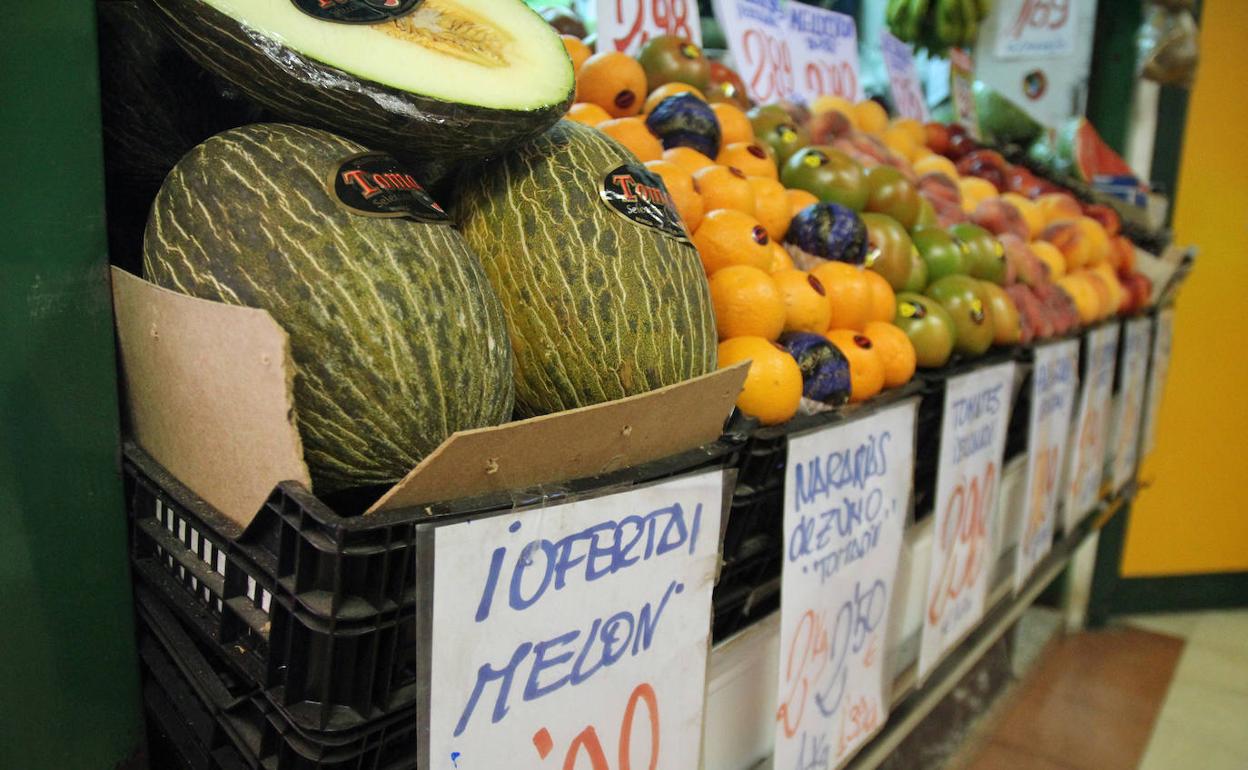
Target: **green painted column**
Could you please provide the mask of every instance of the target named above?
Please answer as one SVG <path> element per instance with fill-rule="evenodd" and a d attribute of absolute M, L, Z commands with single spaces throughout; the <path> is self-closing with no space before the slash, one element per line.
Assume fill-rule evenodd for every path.
<path fill-rule="evenodd" d="M 4 12 L 4 45 L 0 47 L 0 303 L 0 767 L 9 770 L 103 770 L 120 766 L 139 746 L 141 726 L 118 452 L 119 427 L 113 330 L 108 284 L 94 3 L 89 0 L 11 4 Z"/>

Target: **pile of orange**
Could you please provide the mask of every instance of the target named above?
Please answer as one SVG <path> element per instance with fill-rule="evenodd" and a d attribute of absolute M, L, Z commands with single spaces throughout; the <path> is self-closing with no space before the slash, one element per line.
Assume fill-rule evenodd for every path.
<path fill-rule="evenodd" d="M 785 331 L 824 334 L 849 358 L 854 402 L 905 382 L 913 375 L 915 354 L 905 334 L 891 325 L 895 300 L 889 284 L 875 273 L 842 263 L 827 263 L 810 272 L 798 270 L 782 242 L 793 216 L 818 199 L 805 190 L 787 189 L 780 183 L 777 163 L 770 149 L 756 140 L 750 118 L 735 104 L 717 102 L 710 105 L 722 130 L 719 155 L 713 159 L 689 147 L 665 147 L 647 128 L 644 117 L 666 98 L 686 92 L 704 100 L 706 95 L 690 84 L 671 82 L 646 92 L 646 73 L 635 59 L 616 51 L 591 54 L 581 41 L 564 37 L 577 73 L 577 98 L 566 118 L 600 129 L 624 146 L 662 180 L 697 249 L 707 276 L 720 339 L 719 366 L 752 361 L 737 407 L 766 424 L 782 423 L 795 416 L 801 400 L 802 376 L 794 358 L 776 342 Z M 922 146 L 922 126 L 890 126 L 886 116 L 873 101 L 857 105 L 834 105 L 851 113 L 853 122 L 880 133 L 897 128 L 896 143 Z"/>

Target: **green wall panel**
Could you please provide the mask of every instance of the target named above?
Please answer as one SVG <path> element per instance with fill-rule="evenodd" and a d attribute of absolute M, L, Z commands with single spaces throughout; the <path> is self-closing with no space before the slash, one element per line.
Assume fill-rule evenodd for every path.
<path fill-rule="evenodd" d="M 0 59 L 0 246 L 4 268 L 0 283 L 0 585 L 0 768 L 15 770 L 95 770 L 114 767 L 131 755 L 139 741 L 140 727 L 124 517 L 118 468 L 118 421 L 111 307 L 108 292 L 94 6 L 89 0 L 59 0 L 53 3 L 17 3 L 6 9 Z"/>

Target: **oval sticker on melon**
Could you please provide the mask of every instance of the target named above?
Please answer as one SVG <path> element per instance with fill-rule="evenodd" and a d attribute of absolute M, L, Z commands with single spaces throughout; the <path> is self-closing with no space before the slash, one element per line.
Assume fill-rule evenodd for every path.
<path fill-rule="evenodd" d="M 407 14 L 414 10 L 421 0 L 291 0 L 296 8 L 308 15 L 321 20 L 349 24 L 376 24 L 391 21 Z"/>
<path fill-rule="evenodd" d="M 393 157 L 383 153 L 368 152 L 350 156 L 340 161 L 328 184 L 331 196 L 352 213 L 365 216 L 409 219 L 428 223 L 449 224 L 449 217 L 439 204 L 433 200 L 410 172 Z"/>
<path fill-rule="evenodd" d="M 659 231 L 675 239 L 688 243 L 690 239 L 682 221 L 660 177 L 639 164 L 628 163 L 614 168 L 605 175 L 600 190 L 600 197 L 611 210 L 633 222 Z"/>

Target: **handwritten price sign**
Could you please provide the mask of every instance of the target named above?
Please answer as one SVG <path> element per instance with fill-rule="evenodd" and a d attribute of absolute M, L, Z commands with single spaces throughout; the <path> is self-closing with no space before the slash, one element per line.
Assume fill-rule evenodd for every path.
<path fill-rule="evenodd" d="M 598 38 L 597 51 L 612 50 L 635 55 L 650 38 L 663 35 L 675 35 L 701 46 L 701 27 L 696 0 L 597 0 Z"/>
<path fill-rule="evenodd" d="M 1075 339 L 1036 347 L 1032 380 L 1025 504 L 1015 566 L 1014 589 L 1020 589 L 1036 566 L 1050 551 L 1054 534 L 1058 493 L 1076 392 L 1079 344 Z"/>
<path fill-rule="evenodd" d="M 787 24 L 786 33 L 791 46 L 794 70 L 797 74 L 796 91 L 808 102 L 825 95 L 839 96 L 854 101 L 862 100 L 863 94 L 859 74 L 858 45 L 856 23 L 851 16 L 796 2 L 789 2 L 785 16 Z"/>
<path fill-rule="evenodd" d="M 1114 324 L 1095 329 L 1084 336 L 1085 366 L 1082 376 L 1082 391 L 1070 449 L 1069 481 L 1063 514 L 1064 530 L 1069 532 L 1089 513 L 1099 500 L 1106 455 L 1113 381 L 1120 327 Z"/>
<path fill-rule="evenodd" d="M 885 634 L 912 485 L 916 404 L 912 401 L 848 422 L 790 438 L 786 479 L 784 525 L 786 555 L 782 585 L 781 654 L 775 748 L 775 768 L 838 768 L 881 727 L 889 709 L 884 666 Z"/>
<path fill-rule="evenodd" d="M 1141 455 L 1147 455 L 1155 446 L 1157 421 L 1170 363 L 1173 334 L 1174 311 L 1172 308 L 1163 311 L 1158 315 L 1154 331 L 1144 433 L 1141 450 Z"/>
<path fill-rule="evenodd" d="M 998 57 L 1006 59 L 1025 58 L 1055 58 L 1069 55 L 1074 52 L 1076 32 L 1076 0 L 998 0 L 998 6 L 994 11 L 997 15 L 997 26 L 995 52 Z"/>
<path fill-rule="evenodd" d="M 926 103 L 914 61 L 912 48 L 894 36 L 886 29 L 882 29 L 880 34 L 882 51 L 890 82 L 890 88 L 894 107 L 899 115 L 926 123 L 929 119 Z"/>
<path fill-rule="evenodd" d="M 1000 473 L 1011 406 L 1015 367 L 1012 362 L 980 369 L 948 380 L 946 387 L 934 511 L 934 534 L 919 658 L 919 677 L 924 679 L 943 657 L 983 616 L 992 561 L 990 534 L 1000 485 Z"/>
<path fill-rule="evenodd" d="M 971 135 L 977 139 L 981 137 L 976 104 L 973 88 L 974 76 L 974 61 L 967 51 L 956 47 L 949 50 L 950 66 L 950 86 L 957 122 L 966 128 Z"/>
<path fill-rule="evenodd" d="M 779 0 L 715 0 L 713 8 L 728 41 L 728 47 L 743 78 L 749 96 L 759 103 L 769 103 L 794 97 L 797 86 L 793 51 L 789 43 L 787 17 Z"/>
<path fill-rule="evenodd" d="M 1136 318 L 1125 323 L 1126 330 L 1122 354 L 1122 370 L 1120 393 L 1113 422 L 1114 434 L 1112 473 L 1112 486 L 1115 491 L 1120 490 L 1134 476 L 1138 454 L 1139 440 L 1147 383 L 1147 375 L 1152 327 L 1152 321 L 1148 318 Z"/>
<path fill-rule="evenodd" d="M 483 519 L 432 526 L 421 533 L 421 549 L 432 554 L 432 610 L 419 633 L 431 641 L 427 661 L 421 660 L 430 684 L 429 702 L 419 719 L 430 729 L 421 767 L 490 770 L 507 767 L 561 770 L 654 770 L 659 767 L 699 767 L 713 579 L 717 568 L 724 474 L 716 470 L 607 496 Z"/>

